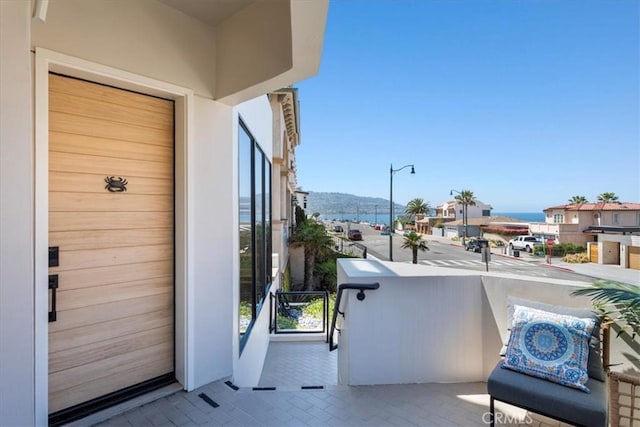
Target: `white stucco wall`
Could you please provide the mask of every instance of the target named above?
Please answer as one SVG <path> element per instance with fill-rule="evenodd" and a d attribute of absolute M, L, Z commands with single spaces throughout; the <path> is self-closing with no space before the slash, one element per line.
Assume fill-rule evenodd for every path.
<path fill-rule="evenodd" d="M 194 173 L 194 221 L 193 228 L 195 237 L 193 257 L 194 273 L 193 282 L 195 294 L 194 300 L 194 373 L 195 387 L 232 374 L 232 334 L 234 318 L 234 311 L 228 302 L 232 301 L 234 284 L 237 276 L 232 266 L 236 265 L 236 252 L 231 250 L 237 237 L 237 229 L 232 226 L 236 213 L 237 187 L 232 184 L 237 181 L 237 151 L 232 143 L 235 139 L 232 126 L 234 115 L 233 108 L 196 96 L 195 109 L 195 120 Z"/>
<path fill-rule="evenodd" d="M 485 381 L 499 359 L 499 351 L 507 332 L 507 297 L 513 296 L 555 305 L 574 307 L 591 307 L 589 297 L 573 297 L 570 292 L 589 283 L 496 273 L 481 273 L 470 271 L 368 260 L 343 259 L 338 261 L 338 278 L 340 283 L 381 283 L 378 290 L 366 291 L 365 301 L 356 300 L 357 291 L 349 291 L 342 308 L 345 316 L 339 327 L 338 367 L 339 383 L 354 385 L 436 382 L 458 382 Z"/>
<path fill-rule="evenodd" d="M 481 281 L 476 272 L 370 260 L 352 260 L 340 259 L 338 270 L 338 283 L 363 283 L 380 282 L 380 289 L 365 291 L 366 297 L 364 301 L 356 300 L 357 291 L 348 291 L 344 307 L 345 318 L 339 326 L 342 331 L 339 343 L 338 368 L 341 385 L 353 385 L 481 381 L 483 377 Z"/>
<path fill-rule="evenodd" d="M 27 1 L 0 1 L 0 228 L 0 425 L 26 426 L 35 424 L 34 322 L 33 195 L 32 90 L 29 24 L 32 5 Z"/>
<path fill-rule="evenodd" d="M 269 343 L 269 310 L 267 297 L 252 329 L 241 355 L 239 348 L 239 330 L 238 317 L 239 291 L 238 286 L 234 285 L 233 290 L 233 383 L 239 386 L 254 386 L 258 384 Z M 272 159 L 272 113 L 267 96 L 262 96 L 241 104 L 234 108 L 234 119 L 233 144 L 235 155 L 233 159 L 237 159 L 238 129 L 238 118 L 241 117 L 247 127 L 267 157 Z M 237 284 L 239 280 L 237 262 L 238 245 L 236 236 L 234 243 L 234 284 Z M 234 206 L 237 206 L 237 177 L 234 177 L 233 187 L 234 191 Z M 234 216 L 234 234 L 238 229 L 237 212 Z"/>

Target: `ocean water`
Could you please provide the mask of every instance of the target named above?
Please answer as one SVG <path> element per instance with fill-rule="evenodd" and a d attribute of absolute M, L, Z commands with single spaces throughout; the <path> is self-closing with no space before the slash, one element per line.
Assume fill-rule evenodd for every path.
<path fill-rule="evenodd" d="M 334 220 L 358 222 L 366 222 L 374 224 L 383 224 L 387 225 L 389 222 L 389 217 L 388 213 L 371 214 L 367 213 L 358 215 L 345 213 L 346 214 L 337 214 L 321 215 L 319 218 L 323 220 Z M 544 222 L 545 218 L 545 214 L 541 212 L 492 212 L 492 216 L 504 216 L 529 222 Z M 396 212 L 396 216 L 402 213 L 400 212 Z"/>
<path fill-rule="evenodd" d="M 545 222 L 545 216 L 544 212 L 492 212 L 492 216 L 503 216 L 518 219 L 529 222 Z"/>

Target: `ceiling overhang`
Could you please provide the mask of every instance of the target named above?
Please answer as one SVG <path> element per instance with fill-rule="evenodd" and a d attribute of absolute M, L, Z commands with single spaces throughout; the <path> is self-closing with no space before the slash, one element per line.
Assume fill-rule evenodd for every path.
<path fill-rule="evenodd" d="M 212 53 L 216 55 L 215 84 L 215 99 L 229 105 L 235 105 L 297 82 L 312 76 L 318 72 L 323 43 L 328 7 L 328 0 L 301 1 L 297 0 L 217 0 L 213 1 L 195 0 L 157 0 L 214 28 L 216 35 L 216 45 Z"/>

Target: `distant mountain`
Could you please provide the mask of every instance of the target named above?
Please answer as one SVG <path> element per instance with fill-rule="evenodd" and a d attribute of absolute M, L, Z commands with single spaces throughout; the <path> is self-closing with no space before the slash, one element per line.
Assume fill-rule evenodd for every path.
<path fill-rule="evenodd" d="M 389 200 L 381 198 L 357 196 L 356 195 L 333 192 L 311 192 L 308 193 L 306 214 L 311 214 L 317 212 L 325 216 L 344 214 L 372 214 L 376 212 L 380 214 L 389 213 Z M 397 214 L 402 214 L 406 206 L 400 204 L 394 203 L 394 212 Z"/>

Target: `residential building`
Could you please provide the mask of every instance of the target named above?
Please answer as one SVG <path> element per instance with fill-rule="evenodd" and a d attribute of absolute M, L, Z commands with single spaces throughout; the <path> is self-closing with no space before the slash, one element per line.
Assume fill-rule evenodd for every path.
<path fill-rule="evenodd" d="M 462 219 L 463 213 L 463 205 L 454 199 L 455 200 L 448 201 L 436 206 L 436 217 L 441 217 L 445 219 Z M 484 203 L 476 199 L 475 205 L 467 205 L 467 218 L 478 218 L 491 216 L 492 206 Z"/>
<path fill-rule="evenodd" d="M 463 218 L 464 206 L 455 199 L 436 206 L 435 211 L 435 217 L 426 217 L 416 220 L 416 229 L 421 233 L 429 234 L 435 232 L 433 226 L 437 223 L 446 223 L 446 227 L 442 231 L 442 235 L 451 237 L 464 235 Z M 491 217 L 492 206 L 476 200 L 474 205 L 467 205 L 467 220 Z M 480 235 L 479 226 L 485 222 L 481 221 L 467 221 L 467 230 L 468 236 L 476 236 Z"/>
<path fill-rule="evenodd" d="M 570 204 L 555 206 L 544 209 L 545 217 L 545 223 L 530 223 L 530 234 L 554 237 L 561 243 L 587 244 L 591 262 L 620 265 L 626 268 L 640 269 L 640 203 L 619 202 Z"/>
<path fill-rule="evenodd" d="M 237 385 L 256 385 L 269 341 L 265 297 L 271 286 L 277 286 L 286 255 L 274 263 L 271 252 L 284 251 L 292 196 L 291 151 L 298 141 L 295 90 L 283 89 L 318 72 L 328 1 L 272 1 L 204 2 L 197 0 L 0 1 L 0 419 L 3 425 L 46 425 L 52 413 L 57 423 L 88 410 L 87 402 L 111 402 L 174 381 L 187 391 L 217 379 L 231 377 Z"/>
<path fill-rule="evenodd" d="M 288 243 L 295 217 L 295 207 L 298 202 L 295 151 L 300 142 L 299 107 L 298 90 L 294 88 L 285 88 L 269 93 L 269 98 L 273 112 L 273 179 L 272 183 L 273 217 L 273 233 L 274 273 L 285 274 L 289 261 L 289 247 Z"/>

